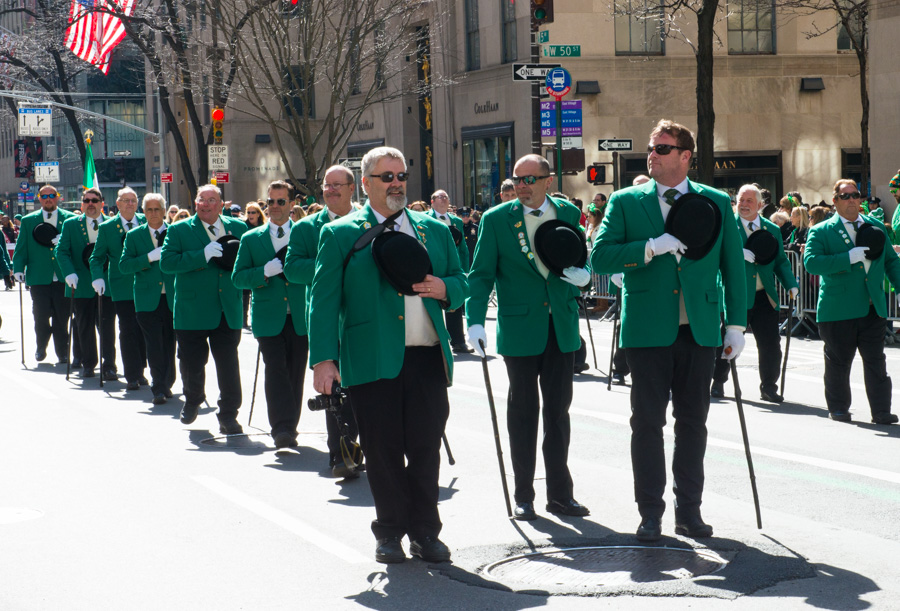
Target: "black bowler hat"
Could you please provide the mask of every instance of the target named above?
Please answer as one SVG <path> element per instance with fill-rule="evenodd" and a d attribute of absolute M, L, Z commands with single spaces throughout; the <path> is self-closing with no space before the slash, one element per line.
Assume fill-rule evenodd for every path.
<path fill-rule="evenodd" d="M 552 219 L 541 224 L 537 229 L 534 236 L 534 249 L 537 255 L 550 272 L 561 277 L 563 270 L 569 267 L 583 268 L 587 260 L 587 252 L 586 243 L 582 233 L 572 225 L 558 219 Z"/>
<path fill-rule="evenodd" d="M 670 210 L 665 223 L 665 230 L 683 243 L 688 248 L 682 255 L 688 259 L 697 260 L 703 258 L 711 250 L 719 235 L 722 225 L 722 213 L 714 201 L 704 195 L 689 192 L 679 197 Z"/>
<path fill-rule="evenodd" d="M 884 250 L 886 242 L 886 238 L 884 233 L 878 226 L 864 222 L 857 231 L 856 242 L 856 246 L 864 246 L 870 249 L 865 253 L 866 259 L 873 260 L 880 258 Z"/>
<path fill-rule="evenodd" d="M 283 266 L 285 265 L 286 255 L 288 248 L 287 244 L 276 252 L 276 258 L 279 259 Z M 287 281 L 286 277 L 283 272 L 276 275 L 279 277 L 286 281 Z"/>
<path fill-rule="evenodd" d="M 772 262 L 777 257 L 779 250 L 779 244 L 778 239 L 765 229 L 761 228 L 750 235 L 745 244 L 745 248 L 755 254 L 755 262 L 760 265 L 766 265 Z"/>
<path fill-rule="evenodd" d="M 95 243 L 90 243 L 85 246 L 82 252 L 82 260 L 85 266 L 90 267 L 90 258 L 93 252 L 95 247 Z M 107 271 L 109 267 L 109 259 L 107 258 L 103 265 L 103 272 Z"/>
<path fill-rule="evenodd" d="M 456 227 L 450 224 L 449 228 L 455 244 L 458 246 L 463 239 L 463 235 L 461 231 Z"/>
<path fill-rule="evenodd" d="M 371 248 L 374 261 L 382 275 L 397 291 L 410 296 L 414 296 L 418 294 L 412 289 L 412 285 L 423 281 L 426 275 L 432 273 L 432 266 L 427 250 L 417 239 L 403 233 L 394 231 L 386 231 L 377 236 L 372 242 Z"/>
<path fill-rule="evenodd" d="M 52 241 L 59 233 L 58 229 L 53 225 L 47 222 L 43 222 L 36 225 L 33 230 L 32 235 L 34 239 L 38 244 L 49 248 L 53 247 Z"/>
<path fill-rule="evenodd" d="M 219 267 L 229 272 L 233 271 L 240 242 L 238 237 L 231 234 L 227 234 L 217 239 L 217 243 L 221 244 L 223 249 L 223 253 L 221 257 L 216 257 L 212 259 Z"/>

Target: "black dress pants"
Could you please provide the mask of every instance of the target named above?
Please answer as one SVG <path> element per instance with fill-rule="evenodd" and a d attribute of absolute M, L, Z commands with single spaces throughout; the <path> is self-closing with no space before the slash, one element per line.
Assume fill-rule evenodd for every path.
<path fill-rule="evenodd" d="M 277 336 L 257 338 L 265 367 L 265 389 L 268 417 L 273 437 L 282 432 L 296 434 L 300 415 L 309 344 L 307 335 L 298 335 L 294 329 L 290 313 L 281 332 Z"/>
<path fill-rule="evenodd" d="M 68 330 L 67 325 L 70 314 L 69 309 L 69 301 L 65 296 L 64 283 L 56 281 L 46 285 L 35 285 L 31 287 L 32 308 L 37 349 L 46 351 L 52 335 L 54 347 L 58 360 L 67 358 L 67 344 Z"/>
<path fill-rule="evenodd" d="M 707 437 L 706 421 L 710 400 L 710 384 L 714 368 L 715 348 L 698 346 L 688 325 L 681 325 L 675 342 L 671 346 L 642 348 L 624 348 L 632 377 L 631 404 L 632 409 L 631 426 L 632 431 L 631 448 L 636 503 L 642 518 L 661 517 L 665 509 L 664 494 L 666 475 L 663 430 L 670 393 L 673 406 L 675 444 L 672 467 L 676 502 L 676 516 L 688 516 L 699 511 L 704 483 L 704 460 Z"/>
<path fill-rule="evenodd" d="M 467 343 L 463 329 L 463 318 L 464 308 L 461 307 L 455 310 L 449 310 L 445 311 L 445 322 L 450 337 L 451 347 L 461 346 L 465 347 Z"/>
<path fill-rule="evenodd" d="M 200 405 L 206 399 L 205 386 L 206 377 L 205 368 L 211 351 L 215 364 L 219 391 L 218 406 L 219 410 L 217 416 L 220 421 L 228 421 L 236 418 L 242 402 L 242 392 L 239 366 L 238 347 L 241 336 L 241 329 L 230 329 L 223 312 L 218 327 L 208 330 L 190 330 L 176 329 L 180 369 L 184 390 L 185 404 Z"/>
<path fill-rule="evenodd" d="M 89 298 L 75 298 L 75 328 L 78 334 L 81 348 L 81 357 L 83 369 L 90 370 L 96 368 L 98 361 L 97 339 L 94 329 L 101 332 L 102 343 L 100 350 L 102 357 L 101 371 L 117 371 L 116 360 L 115 335 L 115 309 L 111 298 L 107 296 L 102 296 L 102 321 L 98 317 L 98 297 Z"/>
<path fill-rule="evenodd" d="M 165 294 L 161 294 L 158 307 L 153 311 L 136 313 L 136 319 L 143 334 L 151 377 L 151 390 L 154 394 L 163 393 L 171 390 L 176 378 L 176 367 L 175 356 L 176 348 L 175 333 L 173 327 L 173 315 L 171 311 Z"/>
<path fill-rule="evenodd" d="M 367 476 L 375 503 L 376 518 L 371 525 L 376 538 L 409 536 L 412 541 L 426 536 L 437 537 L 442 527 L 438 511 L 440 454 L 441 440 L 449 413 L 446 380 L 441 345 L 430 347 L 407 347 L 399 376 L 349 387 L 348 392 L 359 428 L 360 441 L 367 465 Z"/>
<path fill-rule="evenodd" d="M 777 395 L 782 355 L 778 325 L 779 321 L 779 312 L 772 305 L 764 289 L 756 292 L 753 308 L 747 311 L 747 321 L 756 342 L 758 350 L 758 365 L 760 376 L 760 391 Z M 720 383 L 727 381 L 730 369 L 730 361 L 721 358 L 722 346 L 716 349 L 716 362 L 713 378 L 715 382 Z M 723 337 L 725 328 L 723 321 L 722 325 Z"/>
<path fill-rule="evenodd" d="M 865 388 L 872 416 L 891 413 L 892 381 L 887 372 L 884 350 L 885 319 L 878 315 L 874 306 L 870 306 L 869 313 L 862 318 L 818 323 L 820 335 L 824 343 L 825 369 L 824 375 L 825 397 L 829 412 L 847 412 L 851 405 L 850 371 L 853 359 L 857 349 L 863 362 Z"/>
<path fill-rule="evenodd" d="M 543 423 L 542 449 L 546 474 L 547 500 L 565 501 L 573 498 L 573 482 L 567 463 L 570 434 L 569 408 L 572 401 L 575 352 L 562 353 L 559 349 L 551 316 L 547 342 L 544 352 L 538 355 L 521 357 L 504 356 L 509 379 L 507 423 L 510 440 L 510 452 L 515 481 L 515 503 L 533 502 L 535 497 L 534 479 L 539 416 Z"/>
<path fill-rule="evenodd" d="M 113 301 L 116 315 L 118 319 L 119 333 L 119 346 L 123 362 L 124 374 L 127 382 L 138 382 L 143 375 L 147 360 L 147 353 L 143 334 L 137 320 L 133 300 Z"/>

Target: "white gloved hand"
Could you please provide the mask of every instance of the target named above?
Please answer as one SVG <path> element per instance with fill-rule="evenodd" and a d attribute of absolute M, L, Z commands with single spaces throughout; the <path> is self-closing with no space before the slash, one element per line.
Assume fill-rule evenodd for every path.
<path fill-rule="evenodd" d="M 670 253 L 675 254 L 683 254 L 687 247 L 678 239 L 668 233 L 665 233 L 660 236 L 649 240 L 650 249 L 653 256 Z"/>
<path fill-rule="evenodd" d="M 146 253 L 150 262 L 160 261 L 161 255 L 162 247 L 158 247 Z"/>
<path fill-rule="evenodd" d="M 78 281 L 78 275 L 74 273 L 65 277 L 65 281 L 68 286 L 72 289 L 77 289 Z"/>
<path fill-rule="evenodd" d="M 577 287 L 581 287 L 586 285 L 590 282 L 591 276 L 590 272 L 583 268 L 579 268 L 571 266 L 564 269 L 562 275 L 563 280 Z"/>
<path fill-rule="evenodd" d="M 92 286 L 97 294 L 102 296 L 105 292 L 106 288 L 105 281 L 102 279 L 97 279 L 92 282 Z"/>
<path fill-rule="evenodd" d="M 744 258 L 746 262 L 751 263 L 755 263 L 755 253 L 745 248 L 744 247 L 743 252 Z"/>
<path fill-rule="evenodd" d="M 52 238 L 51 243 L 55 246 L 57 245 L 59 241 L 61 236 L 59 234 Z"/>
<path fill-rule="evenodd" d="M 621 289 L 623 285 L 624 273 L 617 273 L 610 276 L 610 282 Z"/>
<path fill-rule="evenodd" d="M 22 272 L 17 272 L 13 274 L 16 281 L 21 283 L 25 283 L 25 274 Z"/>
<path fill-rule="evenodd" d="M 223 250 L 222 245 L 217 242 L 211 242 L 204 247 L 204 252 L 207 263 L 214 257 L 221 257 L 223 254 Z"/>
<path fill-rule="evenodd" d="M 851 265 L 852 264 L 856 264 L 861 262 L 865 259 L 865 255 L 868 251 L 870 247 L 854 247 L 848 252 Z"/>
<path fill-rule="evenodd" d="M 789 290 L 789 295 L 791 299 L 795 299 L 797 298 L 799 293 L 799 289 L 796 287 L 794 287 Z"/>
<path fill-rule="evenodd" d="M 264 266 L 264 273 L 265 277 L 272 277 L 282 273 L 283 269 L 283 264 L 278 258 L 274 258 L 268 262 Z"/>
<path fill-rule="evenodd" d="M 483 325 L 476 325 L 468 326 L 468 343 L 481 358 L 486 358 L 486 350 L 487 342 L 486 333 Z"/>
<path fill-rule="evenodd" d="M 740 329 L 732 328 L 727 328 L 723 342 L 723 349 L 721 358 L 725 360 L 732 360 L 737 358 L 742 351 L 745 345 L 745 341 L 743 333 Z"/>

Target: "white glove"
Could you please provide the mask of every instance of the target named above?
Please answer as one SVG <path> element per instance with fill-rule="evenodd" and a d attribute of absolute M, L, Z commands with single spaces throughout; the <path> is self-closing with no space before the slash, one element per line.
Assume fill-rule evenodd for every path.
<path fill-rule="evenodd" d="M 486 333 L 483 325 L 473 325 L 468 328 L 468 343 L 481 358 L 486 358 L 486 351 L 487 342 Z"/>
<path fill-rule="evenodd" d="M 869 247 L 854 247 L 849 251 L 849 255 L 850 263 L 854 264 L 862 262 L 865 258 L 865 254 L 869 251 Z"/>
<path fill-rule="evenodd" d="M 65 277 L 65 281 L 68 286 L 73 290 L 77 289 L 78 282 L 78 278 L 77 274 L 73 273 Z"/>
<path fill-rule="evenodd" d="M 92 282 L 92 286 L 97 294 L 101 296 L 104 295 L 106 288 L 105 281 L 102 279 L 97 279 Z"/>
<path fill-rule="evenodd" d="M 22 272 L 18 272 L 13 274 L 16 281 L 21 283 L 25 283 L 25 274 Z"/>
<path fill-rule="evenodd" d="M 623 284 L 624 274 L 622 273 L 617 273 L 610 276 L 610 280 L 616 287 L 622 288 Z"/>
<path fill-rule="evenodd" d="M 52 238 L 51 243 L 55 246 L 57 245 L 59 241 L 61 236 L 59 234 Z"/>
<path fill-rule="evenodd" d="M 204 252 L 207 263 L 214 257 L 221 257 L 223 253 L 222 245 L 217 242 L 211 242 L 204 247 Z"/>
<path fill-rule="evenodd" d="M 157 247 L 147 253 L 148 259 L 151 262 L 159 261 L 161 257 L 161 253 L 162 247 Z"/>
<path fill-rule="evenodd" d="M 282 273 L 283 269 L 283 264 L 278 258 L 274 258 L 268 262 L 264 266 L 264 273 L 265 277 L 272 277 Z"/>
<path fill-rule="evenodd" d="M 789 295 L 791 299 L 795 299 L 797 298 L 799 293 L 799 289 L 796 287 L 794 287 L 789 290 Z"/>
<path fill-rule="evenodd" d="M 590 272 L 583 268 L 579 268 L 572 266 L 564 268 L 562 278 L 563 280 L 577 287 L 581 287 L 586 285 L 590 282 L 591 276 Z"/>
<path fill-rule="evenodd" d="M 743 252 L 744 258 L 746 262 L 751 263 L 755 263 L 755 253 L 745 248 L 744 247 Z"/>
<path fill-rule="evenodd" d="M 742 351 L 745 345 L 745 339 L 742 331 L 734 328 L 727 328 L 725 334 L 723 342 L 723 349 L 721 358 L 725 360 L 732 360 L 737 358 Z"/>
<path fill-rule="evenodd" d="M 650 249 L 653 256 L 669 253 L 676 254 L 683 254 L 687 247 L 679 240 L 670 234 L 665 233 L 656 238 L 650 238 L 649 243 Z"/>

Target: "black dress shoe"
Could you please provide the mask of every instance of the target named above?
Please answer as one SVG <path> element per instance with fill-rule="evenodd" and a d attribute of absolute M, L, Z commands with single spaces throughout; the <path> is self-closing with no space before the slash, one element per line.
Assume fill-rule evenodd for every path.
<path fill-rule="evenodd" d="M 165 404 L 167 401 L 167 399 L 163 393 L 155 393 L 151 403 L 158 405 Z"/>
<path fill-rule="evenodd" d="M 167 389 L 163 391 L 166 398 L 172 398 L 173 396 L 171 389 Z"/>
<path fill-rule="evenodd" d="M 768 402 L 775 403 L 781 403 L 784 401 L 784 397 L 774 392 L 761 391 L 761 400 Z"/>
<path fill-rule="evenodd" d="M 145 376 L 141 376 L 138 381 L 139 385 L 142 386 L 146 386 L 150 385 L 148 380 Z"/>
<path fill-rule="evenodd" d="M 68 358 L 64 357 L 62 357 L 57 361 L 57 365 L 66 365 L 69 363 Z"/>
<path fill-rule="evenodd" d="M 651 517 L 644 519 L 640 524 L 636 532 L 636 537 L 639 541 L 646 542 L 651 542 L 661 540 L 661 518 Z"/>
<path fill-rule="evenodd" d="M 843 411 L 841 412 L 830 412 L 829 415 L 832 420 L 840 422 L 852 422 L 852 417 L 849 411 Z"/>
<path fill-rule="evenodd" d="M 570 516 L 581 517 L 590 515 L 590 510 L 573 499 L 569 499 L 564 501 L 552 500 L 547 503 L 546 507 L 547 511 L 554 514 L 558 514 Z"/>
<path fill-rule="evenodd" d="M 724 388 L 724 383 L 718 382 L 713 382 L 710 392 L 710 397 L 713 398 L 720 399 L 725 397 Z"/>
<path fill-rule="evenodd" d="M 85 368 L 82 370 L 81 377 L 84 378 L 91 378 L 95 377 L 95 373 L 93 368 Z"/>
<path fill-rule="evenodd" d="M 71 365 L 72 369 L 77 369 L 82 367 L 82 362 L 81 360 L 77 358 L 73 358 Z"/>
<path fill-rule="evenodd" d="M 537 519 L 537 515 L 534 506 L 533 502 L 525 502 L 521 503 L 517 503 L 513 513 L 513 518 L 520 521 L 531 521 Z"/>
<path fill-rule="evenodd" d="M 375 558 L 377 562 L 388 564 L 405 562 L 406 555 L 403 549 L 401 541 L 401 537 L 388 537 L 386 538 L 378 539 L 375 554 Z"/>
<path fill-rule="evenodd" d="M 103 377 L 103 381 L 118 381 L 118 375 L 116 371 L 111 369 L 106 369 L 108 370 L 103 371 L 102 375 Z"/>
<path fill-rule="evenodd" d="M 288 431 L 283 431 L 273 435 L 273 438 L 276 449 L 280 449 L 292 447 L 298 447 L 298 443 L 296 439 L 296 433 L 292 433 Z"/>
<path fill-rule="evenodd" d="M 40 362 L 44 360 L 46 358 L 47 352 L 46 354 L 46 349 L 38 349 L 35 353 L 35 357 L 36 361 Z"/>
<path fill-rule="evenodd" d="M 410 554 L 418 557 L 427 562 L 438 563 L 450 561 L 451 553 L 448 547 L 437 538 L 427 536 L 422 538 L 411 541 L 410 548 Z"/>
<path fill-rule="evenodd" d="M 574 372 L 575 374 L 579 374 L 583 373 L 588 370 L 589 370 L 590 366 L 586 363 L 581 363 L 579 364 L 575 364 L 574 368 Z"/>
<path fill-rule="evenodd" d="M 465 344 L 458 344 L 451 346 L 452 352 L 459 354 L 469 354 L 475 351 Z"/>
<path fill-rule="evenodd" d="M 190 424 L 194 422 L 197 418 L 200 406 L 198 405 L 192 405 L 186 403 L 183 407 L 180 417 L 180 421 L 184 424 Z"/>
<path fill-rule="evenodd" d="M 686 536 L 692 538 L 707 538 L 713 536 L 713 527 L 703 522 L 702 517 L 698 514 L 694 514 L 683 518 L 676 517 L 675 533 L 679 535 Z"/>
<path fill-rule="evenodd" d="M 623 374 L 614 372 L 613 371 L 611 384 L 619 386 L 625 386 L 626 382 Z"/>
<path fill-rule="evenodd" d="M 879 413 L 872 416 L 872 423 L 886 425 L 898 423 L 898 416 L 894 414 L 890 413 Z"/>
<path fill-rule="evenodd" d="M 219 421 L 219 427 L 220 433 L 226 435 L 238 435 L 243 433 L 243 429 L 236 419 L 228 419 L 230 420 Z"/>
<path fill-rule="evenodd" d="M 140 386 L 139 382 L 135 381 L 129 381 L 131 382 L 127 382 L 126 389 L 128 391 L 134 391 L 139 390 Z"/>

